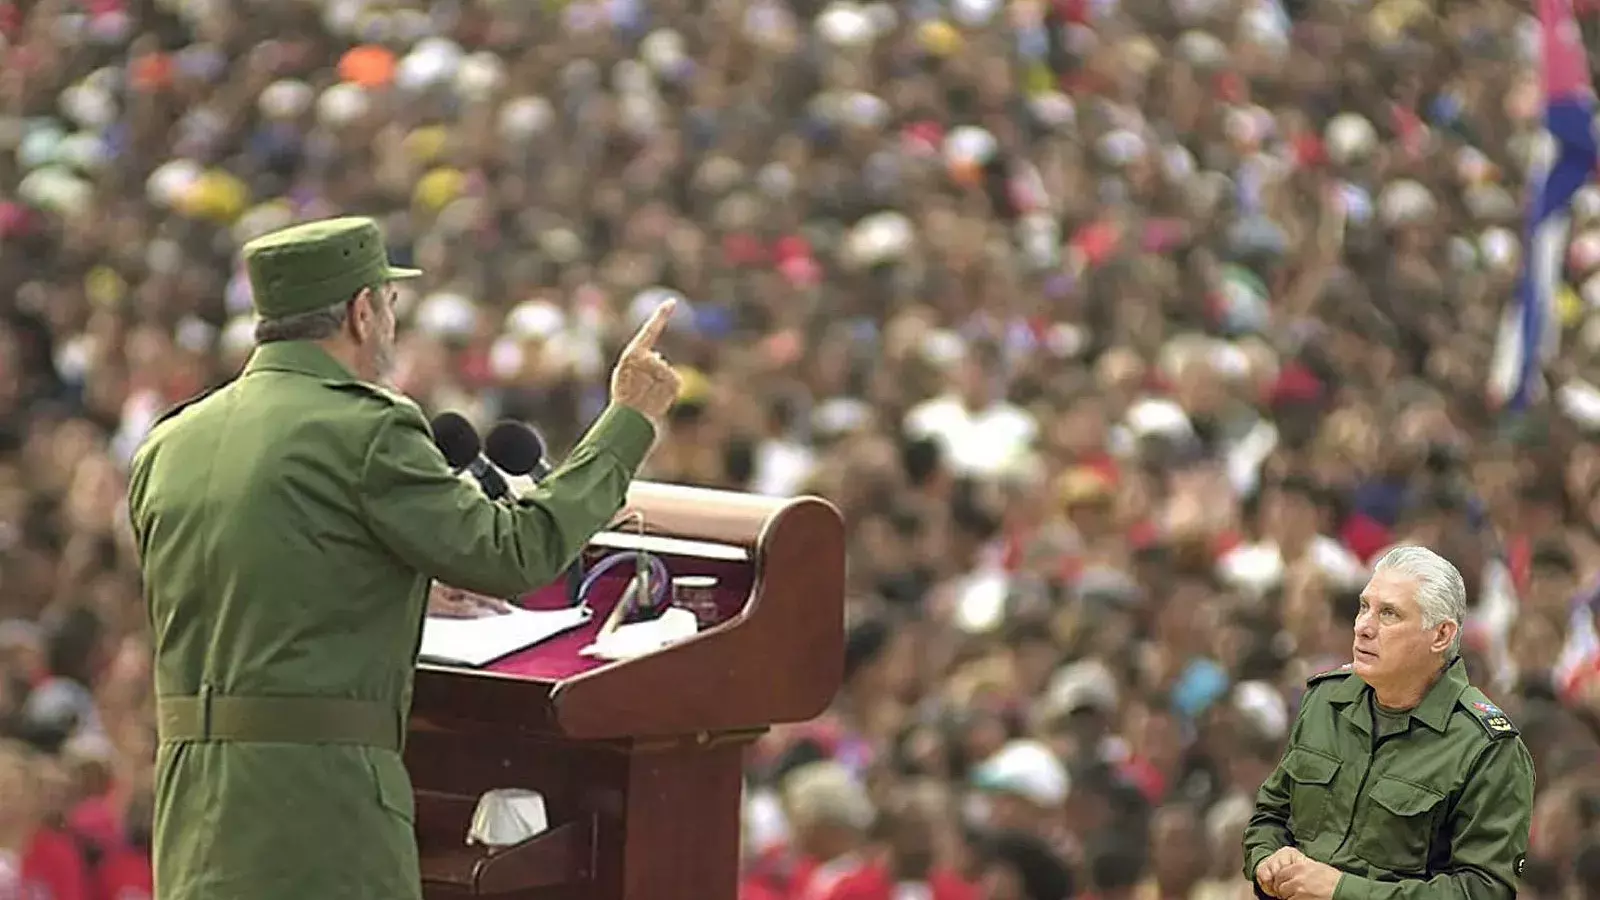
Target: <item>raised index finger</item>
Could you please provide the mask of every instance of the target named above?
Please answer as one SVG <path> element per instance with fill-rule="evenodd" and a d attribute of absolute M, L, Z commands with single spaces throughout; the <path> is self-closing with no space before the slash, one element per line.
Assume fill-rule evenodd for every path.
<path fill-rule="evenodd" d="M 667 299 L 658 305 L 628 344 L 625 350 L 627 354 L 652 350 L 656 342 L 664 331 L 669 320 L 677 304 L 677 299 L 673 297 Z"/>

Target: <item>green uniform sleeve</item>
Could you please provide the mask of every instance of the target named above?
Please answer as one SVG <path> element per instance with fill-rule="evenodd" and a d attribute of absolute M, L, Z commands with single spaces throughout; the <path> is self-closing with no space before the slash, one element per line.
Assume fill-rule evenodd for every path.
<path fill-rule="evenodd" d="M 1294 844 L 1288 825 L 1290 812 L 1291 784 L 1281 758 L 1279 763 L 1258 789 L 1254 811 L 1243 834 L 1244 876 L 1252 885 L 1258 898 L 1268 898 L 1255 881 L 1255 871 L 1261 863 L 1279 849 Z M 1299 740 L 1307 710 L 1313 705 L 1312 697 L 1316 689 L 1314 685 L 1303 695 L 1299 711 L 1286 741 L 1284 759 Z"/>
<path fill-rule="evenodd" d="M 1348 874 L 1341 876 L 1333 900 L 1512 900 L 1518 893 L 1519 872 L 1528 847 L 1535 781 L 1532 759 L 1523 742 L 1516 739 L 1492 740 L 1479 755 L 1448 822 L 1451 837 L 1449 871 L 1429 879 L 1382 882 Z"/>
<path fill-rule="evenodd" d="M 359 487 L 361 505 L 374 535 L 398 557 L 424 574 L 450 585 L 488 595 L 511 597 L 555 581 L 597 531 L 609 523 L 623 504 L 628 486 L 654 441 L 654 428 L 638 411 L 612 405 L 599 418 L 562 465 L 533 490 L 512 501 L 490 502 L 477 487 L 454 475 L 432 441 L 423 415 L 412 404 L 398 403 L 386 412 L 366 452 Z"/>
<path fill-rule="evenodd" d="M 1245 866 L 1244 875 L 1254 885 L 1258 896 L 1264 895 L 1255 881 L 1255 872 L 1262 862 L 1278 850 L 1293 843 L 1288 826 L 1290 798 L 1288 777 L 1280 764 L 1263 783 L 1258 791 L 1254 811 L 1245 830 L 1243 840 Z"/>

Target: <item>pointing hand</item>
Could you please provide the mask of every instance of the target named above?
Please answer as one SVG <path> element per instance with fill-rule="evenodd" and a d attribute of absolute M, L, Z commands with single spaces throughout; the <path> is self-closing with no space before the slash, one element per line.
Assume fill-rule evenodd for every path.
<path fill-rule="evenodd" d="M 622 351 L 611 375 L 611 396 L 614 403 L 630 407 L 641 413 L 654 424 L 659 432 L 663 427 L 666 415 L 677 399 L 682 378 L 654 348 L 676 306 L 676 298 L 667 300 L 657 307 Z"/>

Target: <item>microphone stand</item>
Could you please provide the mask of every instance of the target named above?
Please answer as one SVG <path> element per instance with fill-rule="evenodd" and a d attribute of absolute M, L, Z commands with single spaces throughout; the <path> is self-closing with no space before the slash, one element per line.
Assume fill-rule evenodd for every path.
<path fill-rule="evenodd" d="M 567 588 L 567 595 L 570 607 L 576 607 L 584 600 L 580 595 L 581 584 L 584 577 L 584 568 L 582 558 L 582 550 L 569 567 L 566 574 Z"/>

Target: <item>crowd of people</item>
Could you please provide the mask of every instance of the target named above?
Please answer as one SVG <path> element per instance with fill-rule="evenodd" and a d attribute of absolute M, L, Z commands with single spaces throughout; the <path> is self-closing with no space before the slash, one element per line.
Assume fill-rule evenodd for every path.
<path fill-rule="evenodd" d="M 1577 675 L 1600 565 L 1600 190 L 1578 195 L 1559 305 L 1565 335 L 1546 401 L 1512 416 L 1484 389 L 1499 315 L 1522 263 L 1522 189 L 1541 131 L 1536 38 L 1526 5 L 1499 0 L 833 0 L 0 0 L 0 899 L 131 900 L 146 895 L 154 730 L 146 626 L 125 511 L 125 466 L 156 414 L 238 371 L 253 339 L 239 245 L 289 222 L 347 212 L 381 217 L 396 260 L 427 272 L 404 286 L 396 385 L 429 410 L 536 422 L 554 448 L 568 447 L 605 402 L 605 375 L 619 344 L 664 295 L 683 299 L 661 348 L 685 378 L 670 434 L 646 466 L 652 480 L 831 498 L 849 525 L 846 686 L 824 718 L 773 730 L 748 760 L 744 900 L 1250 900 L 1239 843 L 1256 787 L 1277 761 L 1307 675 L 1348 660 L 1357 597 L 1375 557 L 1400 541 L 1431 546 L 1462 569 L 1472 605 L 1463 651 L 1473 676 L 1521 730 L 1540 773 L 1523 897 L 1592 900 L 1600 889 L 1600 691 Z M 1589 4 L 1580 4 L 1589 47 L 1600 47 Z"/>

